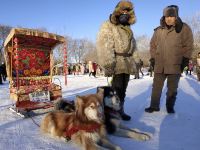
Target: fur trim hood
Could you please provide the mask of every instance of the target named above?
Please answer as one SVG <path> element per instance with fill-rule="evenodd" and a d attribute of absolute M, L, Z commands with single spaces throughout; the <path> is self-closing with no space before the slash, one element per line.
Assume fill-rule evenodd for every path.
<path fill-rule="evenodd" d="M 130 17 L 129 22 L 128 20 L 129 25 L 133 24 L 137 21 L 136 20 L 133 4 L 129 1 L 124 0 L 120 1 L 116 6 L 115 9 L 111 15 L 110 14 L 110 19 L 111 23 L 118 25 L 119 24 L 118 17 L 122 14 L 123 10 L 127 10 L 129 15 L 130 15 Z"/>

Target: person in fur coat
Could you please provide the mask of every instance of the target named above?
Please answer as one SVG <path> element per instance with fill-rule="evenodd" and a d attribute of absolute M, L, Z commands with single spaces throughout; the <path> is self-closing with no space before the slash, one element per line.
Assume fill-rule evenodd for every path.
<path fill-rule="evenodd" d="M 120 111 L 121 116 L 123 120 L 129 120 L 132 118 L 128 115 L 124 113 L 124 104 L 126 93 L 126 89 L 128 85 L 129 79 L 131 74 L 134 75 L 136 71 L 136 67 L 133 55 L 134 51 L 135 51 L 136 45 L 132 30 L 131 31 L 130 25 L 134 24 L 136 20 L 133 5 L 130 1 L 123 0 L 118 3 L 115 8 L 109 19 L 103 23 L 97 36 L 97 44 L 96 42 L 97 49 L 98 63 L 103 69 L 105 73 L 105 76 L 113 76 L 112 84 L 112 88 L 115 89 L 120 99 L 122 108 Z"/>
<path fill-rule="evenodd" d="M 181 20 L 178 14 L 178 6 L 174 5 L 170 5 L 165 8 L 163 12 L 163 17 L 161 18 L 161 22 L 160 26 L 155 29 L 153 36 L 150 43 L 150 50 L 151 58 L 155 61 L 154 71 L 154 75 L 152 92 L 151 97 L 151 102 L 149 107 L 145 109 L 146 112 L 151 113 L 155 111 L 160 111 L 160 99 L 162 92 L 163 85 L 165 80 L 167 80 L 166 106 L 167 113 L 175 113 L 174 107 L 176 99 L 178 85 L 180 78 L 182 72 L 185 67 L 188 66 L 189 60 L 191 57 L 193 49 L 193 35 L 190 27 L 185 23 Z"/>

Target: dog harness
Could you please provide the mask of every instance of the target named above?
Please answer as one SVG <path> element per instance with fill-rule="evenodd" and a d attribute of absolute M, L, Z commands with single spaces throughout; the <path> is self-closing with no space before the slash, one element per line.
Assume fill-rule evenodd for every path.
<path fill-rule="evenodd" d="M 66 129 L 65 134 L 64 132 L 64 137 L 68 140 L 70 140 L 72 135 L 76 133 L 81 130 L 83 131 L 90 132 L 91 133 L 96 131 L 100 129 L 101 125 L 97 123 L 93 123 L 93 124 L 86 125 L 76 126 L 71 127 L 73 128 Z"/>

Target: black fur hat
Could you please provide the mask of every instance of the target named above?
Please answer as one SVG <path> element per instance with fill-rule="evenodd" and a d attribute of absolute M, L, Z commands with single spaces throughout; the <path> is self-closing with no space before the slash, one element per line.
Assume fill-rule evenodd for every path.
<path fill-rule="evenodd" d="M 118 17 L 122 14 L 123 10 L 127 10 L 129 15 L 130 15 L 130 18 L 128 22 L 130 25 L 135 23 L 136 21 L 136 20 L 133 4 L 129 1 L 125 0 L 121 0 L 116 6 L 114 11 L 113 12 L 110 16 L 110 21 L 114 24 L 119 24 L 118 19 Z"/>

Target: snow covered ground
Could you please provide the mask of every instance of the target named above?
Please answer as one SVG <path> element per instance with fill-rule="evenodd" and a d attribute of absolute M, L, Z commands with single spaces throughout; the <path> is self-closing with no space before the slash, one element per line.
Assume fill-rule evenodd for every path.
<path fill-rule="evenodd" d="M 124 122 L 127 126 L 149 132 L 154 135 L 150 141 L 141 142 L 125 138 L 109 136 L 112 141 L 120 146 L 124 150 L 200 150 L 200 141 L 199 143 L 200 135 L 200 82 L 196 81 L 196 76 L 185 76 L 181 77 L 175 109 L 176 113 L 171 115 L 167 115 L 165 107 L 165 99 L 166 85 L 163 91 L 161 105 L 161 111 L 150 114 L 143 111 L 145 107 L 149 106 L 152 84 L 152 78 L 145 76 L 141 79 L 134 80 L 132 76 L 128 86 L 125 107 L 125 111 L 132 116 L 132 120 L 128 122 Z M 4 85 L 0 85 L 0 150 L 74 150 L 78 150 L 79 148 L 71 142 L 67 143 L 41 134 L 38 127 L 33 122 L 30 118 L 22 118 L 9 110 L 8 107 L 13 103 L 9 98 L 9 90 L 8 81 Z M 105 77 L 92 78 L 87 75 L 81 76 L 69 76 L 67 87 L 62 84 L 63 90 L 63 97 L 69 99 L 74 99 L 74 95 L 82 95 L 96 92 L 96 87 L 102 85 L 107 85 L 107 81 Z M 39 124 L 44 115 L 34 117 L 34 120 Z M 60 76 L 55 77 L 55 82 L 59 83 L 58 77 L 63 83 L 64 78 Z"/>

